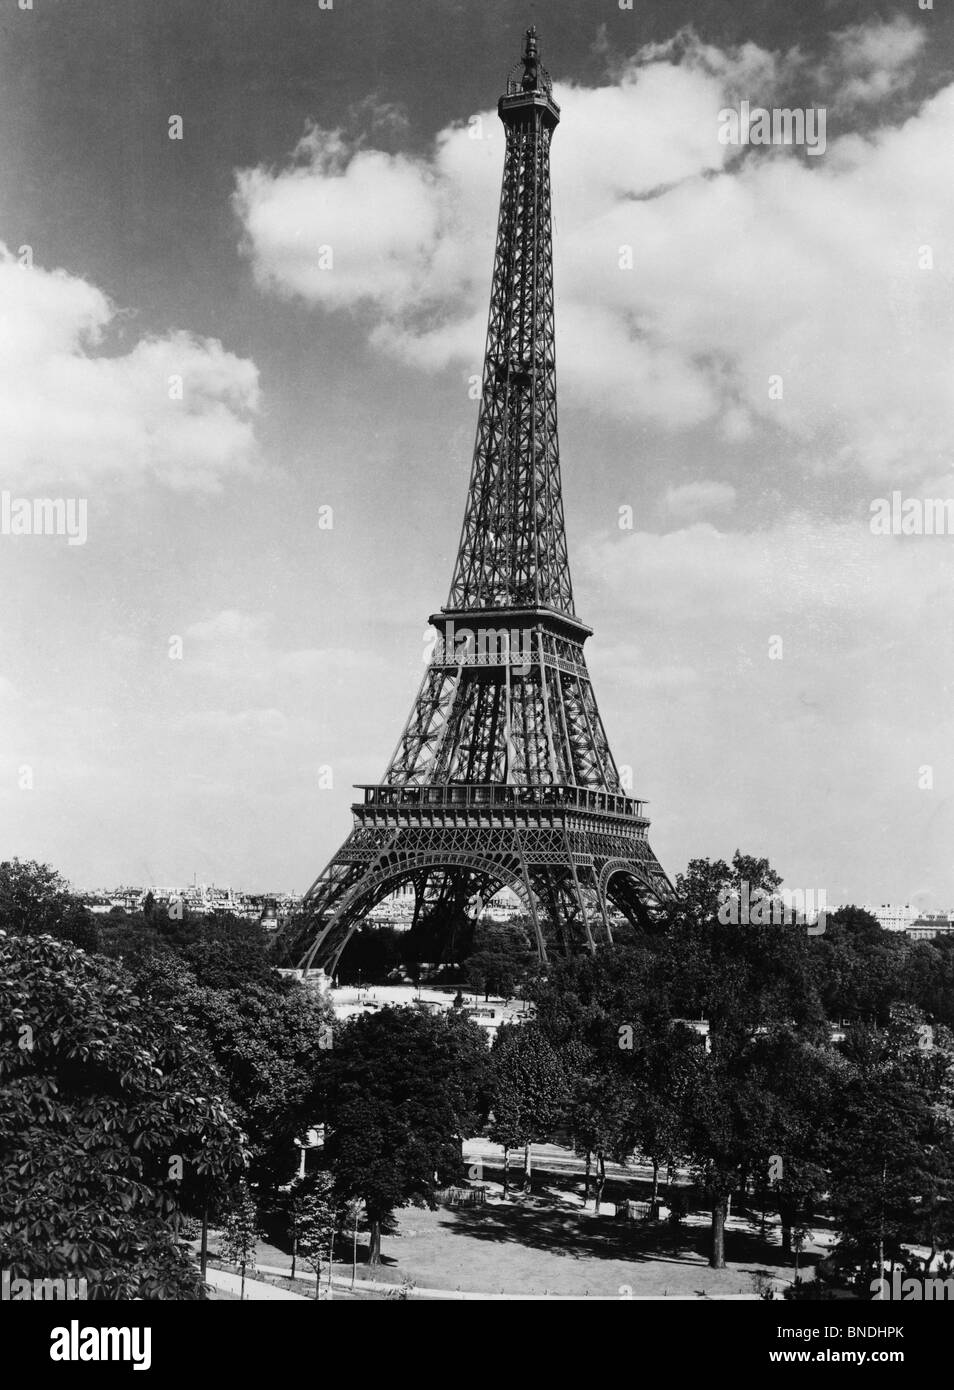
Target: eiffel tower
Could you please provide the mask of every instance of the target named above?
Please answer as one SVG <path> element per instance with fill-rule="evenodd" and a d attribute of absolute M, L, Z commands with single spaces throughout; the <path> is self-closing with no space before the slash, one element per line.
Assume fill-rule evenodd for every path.
<path fill-rule="evenodd" d="M 575 614 L 565 535 L 558 450 L 549 147 L 560 113 L 531 28 L 497 109 L 506 133 L 506 150 L 475 451 L 458 554 L 446 606 L 428 619 L 439 635 L 416 700 L 381 783 L 359 785 L 352 832 L 307 893 L 301 914 L 290 927 L 283 954 L 304 969 L 317 965 L 332 975 L 352 932 L 372 907 L 402 883 L 414 885 L 414 929 L 427 922 L 450 934 L 505 887 L 523 904 L 541 962 L 553 950 L 568 953 L 614 942 L 614 930 L 632 933 L 651 927 L 653 906 L 672 889 L 648 843 L 644 804 L 628 795 L 609 747 L 582 650 L 592 631 Z"/>

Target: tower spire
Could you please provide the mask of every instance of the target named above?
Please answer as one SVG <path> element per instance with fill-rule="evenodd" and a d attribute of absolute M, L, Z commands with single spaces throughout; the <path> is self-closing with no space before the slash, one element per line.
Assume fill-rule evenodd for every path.
<path fill-rule="evenodd" d="M 535 27 L 526 31 L 521 80 L 512 73 L 497 108 L 506 133 L 506 147 L 481 395 L 471 477 L 458 555 L 447 605 L 448 612 L 487 607 L 547 607 L 571 616 L 575 615 L 565 535 L 558 445 L 549 148 L 561 112 L 552 98 L 550 78 L 539 62 Z"/>
<path fill-rule="evenodd" d="M 537 85 L 537 43 L 536 26 L 530 26 L 525 33 L 525 44 L 522 59 L 525 71 L 522 83 L 523 90 L 528 91 L 535 90 Z"/>

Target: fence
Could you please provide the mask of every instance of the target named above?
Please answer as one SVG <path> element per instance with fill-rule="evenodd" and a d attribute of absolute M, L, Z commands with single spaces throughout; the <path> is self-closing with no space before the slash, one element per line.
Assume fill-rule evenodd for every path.
<path fill-rule="evenodd" d="M 452 1207 L 484 1205 L 486 1193 L 484 1188 L 448 1187 L 437 1192 L 436 1197 L 438 1201 L 445 1205 Z"/>

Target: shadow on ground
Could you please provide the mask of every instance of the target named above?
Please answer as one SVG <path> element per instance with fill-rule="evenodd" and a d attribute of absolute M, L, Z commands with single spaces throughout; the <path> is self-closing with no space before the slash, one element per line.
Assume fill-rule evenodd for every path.
<path fill-rule="evenodd" d="M 708 1264 L 710 1245 L 709 1222 L 673 1226 L 666 1222 L 650 1224 L 628 1221 L 603 1212 L 597 1218 L 590 1203 L 585 1212 L 577 1202 L 584 1189 L 579 1173 L 545 1168 L 536 1170 L 530 1195 L 522 1192 L 522 1172 L 511 1172 L 510 1196 L 506 1201 L 471 1207 L 460 1207 L 440 1223 L 445 1229 L 481 1240 L 517 1244 L 577 1259 L 595 1258 L 680 1264 Z M 736 1264 L 789 1266 L 777 1243 L 762 1234 L 760 1217 L 744 1214 L 745 1226 L 734 1224 L 725 1230 L 726 1261 Z M 652 1184 L 635 1176 L 629 1180 L 616 1177 L 604 1188 L 603 1203 L 650 1199 Z M 484 1163 L 482 1180 L 502 1184 L 503 1170 Z M 803 1271 L 815 1263 L 818 1257 L 805 1255 L 800 1262 Z M 695 1216 L 708 1217 L 696 1200 L 691 1205 Z"/>

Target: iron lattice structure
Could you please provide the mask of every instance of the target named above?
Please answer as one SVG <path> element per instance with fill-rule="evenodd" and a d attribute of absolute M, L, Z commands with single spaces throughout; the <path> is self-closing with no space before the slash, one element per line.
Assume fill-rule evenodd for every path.
<path fill-rule="evenodd" d="M 353 806 L 354 830 L 310 889 L 286 944 L 288 958 L 333 972 L 352 932 L 372 907 L 404 881 L 414 884 L 414 926 L 429 921 L 450 932 L 504 886 L 524 903 L 542 961 L 553 948 L 567 952 L 613 941 L 613 918 L 644 929 L 671 886 L 648 844 L 644 805 L 625 791 L 599 714 L 582 647 L 591 630 L 576 617 L 565 536 L 558 446 L 549 160 L 550 141 L 560 116 L 532 29 L 497 110 L 506 132 L 506 149 L 477 437 L 461 538 L 447 605 L 429 618 L 439 637 L 416 701 L 381 783 L 362 785 L 363 799 Z"/>

